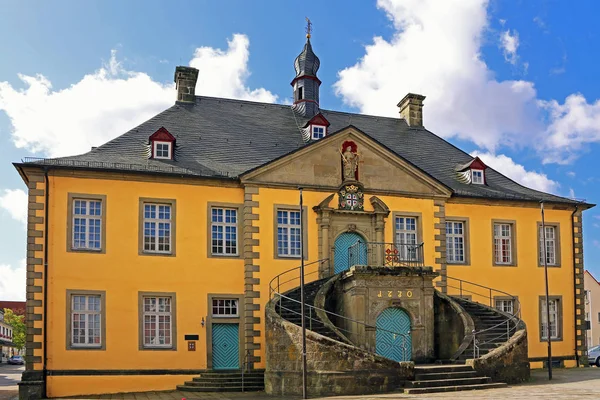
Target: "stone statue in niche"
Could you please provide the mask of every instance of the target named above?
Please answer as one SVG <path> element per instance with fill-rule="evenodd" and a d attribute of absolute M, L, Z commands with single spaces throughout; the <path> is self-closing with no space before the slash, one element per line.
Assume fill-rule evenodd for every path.
<path fill-rule="evenodd" d="M 350 141 L 346 141 L 343 145 L 343 151 L 340 152 L 342 158 L 343 168 L 343 181 L 350 180 L 358 180 L 358 165 L 360 157 L 357 151 L 357 147 L 355 143 Z"/>

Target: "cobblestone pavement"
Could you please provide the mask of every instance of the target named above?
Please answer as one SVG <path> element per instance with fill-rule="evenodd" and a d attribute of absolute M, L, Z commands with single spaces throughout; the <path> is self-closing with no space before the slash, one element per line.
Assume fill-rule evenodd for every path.
<path fill-rule="evenodd" d="M 400 393 L 366 396 L 344 396 L 321 398 L 332 400 L 352 400 L 365 399 L 369 400 L 386 399 L 451 399 L 459 397 L 463 399 L 530 399 L 536 397 L 547 399 L 587 399 L 600 396 L 600 368 L 581 368 L 579 369 L 554 369 L 554 380 L 550 383 L 547 379 L 547 372 L 540 370 L 532 371 L 532 380 L 528 383 L 499 389 L 418 395 L 408 395 Z M 203 400 L 213 399 L 224 400 L 238 400 L 278 399 L 275 397 L 271 397 L 262 392 L 248 393 L 195 393 L 173 391 L 169 392 L 154 392 L 78 397 L 81 400 L 85 399 L 154 400 Z M 18 392 L 11 390 L 3 390 L 0 386 L 0 400 L 12 400 Z M 293 397 L 284 397 L 288 400 Z"/>
<path fill-rule="evenodd" d="M 384 399 L 448 399 L 460 397 L 460 399 L 529 399 L 535 396 L 545 399 L 587 399 L 600 396 L 600 368 L 581 368 L 577 369 L 554 369 L 554 379 L 550 384 L 547 379 L 547 371 L 539 370 L 532 371 L 532 380 L 528 383 L 500 389 L 429 394 L 425 395 L 408 395 L 400 393 L 393 393 L 381 395 L 363 396 L 338 396 L 325 398 L 331 400 L 350 400 L 367 399 L 371 400 Z M 230 400 L 245 399 L 243 400 L 276 399 L 262 392 L 248 393 L 196 393 L 173 391 L 128 394 L 106 395 L 95 397 L 85 397 L 85 399 L 151 400 L 205 400 L 209 399 Z M 293 397 L 285 397 L 290 400 Z"/>
<path fill-rule="evenodd" d="M 20 381 L 21 375 L 24 369 L 24 366 L 19 366 L 9 365 L 3 362 L 0 366 L 0 400 L 10 400 L 18 396 L 18 382 Z"/>

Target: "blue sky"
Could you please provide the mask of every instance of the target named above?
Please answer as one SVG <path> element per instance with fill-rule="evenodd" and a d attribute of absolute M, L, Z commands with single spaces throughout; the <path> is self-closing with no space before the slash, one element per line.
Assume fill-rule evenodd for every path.
<path fill-rule="evenodd" d="M 327 1 L 286 2 L 108 1 L 73 1 L 3 1 L 0 14 L 0 227 L 0 289 L 0 298 L 24 299 L 25 217 L 25 186 L 10 163 L 28 156 L 57 156 L 81 153 L 120 134 L 172 104 L 175 98 L 172 81 L 175 65 L 191 65 L 201 69 L 197 94 L 289 103 L 291 96 L 292 63 L 304 44 L 305 15 L 314 22 L 313 46 L 321 61 L 321 104 L 323 108 L 397 116 L 396 103 L 409 91 L 425 94 L 424 125 L 467 151 L 481 156 L 488 164 L 527 186 L 596 203 L 600 193 L 596 161 L 600 153 L 600 82 L 597 78 L 599 27 L 596 20 L 600 4 L 591 0 L 577 2 L 577 7 L 563 1 L 451 0 L 441 2 L 433 0 Z M 600 276 L 600 211 L 593 209 L 585 214 L 585 263 L 596 276 Z"/>

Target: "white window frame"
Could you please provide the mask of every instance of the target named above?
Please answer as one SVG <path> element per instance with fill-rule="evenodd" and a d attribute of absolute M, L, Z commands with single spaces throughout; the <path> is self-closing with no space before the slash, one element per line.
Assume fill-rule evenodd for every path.
<path fill-rule="evenodd" d="M 70 346 L 73 348 L 101 348 L 103 339 L 102 334 L 102 299 L 101 295 L 83 294 L 72 294 L 70 297 L 71 327 L 70 325 L 71 335 L 71 341 Z M 84 343 L 75 343 L 75 337 L 80 337 L 80 335 L 75 335 L 75 317 L 76 313 L 79 317 L 83 316 L 85 320 L 84 335 Z M 90 319 L 95 325 L 96 321 L 98 325 L 93 327 L 92 330 L 97 331 L 98 343 L 88 343 L 90 339 Z M 75 310 L 75 300 L 78 298 L 84 298 L 85 300 L 83 310 Z M 98 310 L 89 310 L 90 298 L 95 298 L 97 300 Z M 92 338 L 96 338 L 96 332 L 93 332 Z M 95 322 L 95 318 L 90 318 L 98 316 Z M 77 322 L 82 322 L 79 318 Z M 78 329 L 83 329 L 79 327 Z"/>
<path fill-rule="evenodd" d="M 464 221 L 446 221 L 446 257 L 448 263 L 455 263 L 460 264 L 466 262 L 466 252 L 465 233 L 466 225 Z M 462 246 L 462 258 L 458 260 L 458 252 L 457 245 Z M 463 232 L 459 234 L 455 233 L 455 225 L 459 225 L 457 224 L 461 225 L 461 230 Z M 448 226 L 450 225 L 450 233 L 448 233 Z M 458 241 L 455 239 L 461 239 Z"/>
<path fill-rule="evenodd" d="M 326 135 L 326 127 L 322 125 L 312 125 L 311 128 L 311 138 L 314 140 L 318 140 L 324 138 Z M 321 132 L 320 131 L 317 135 L 315 131 L 318 130 L 316 129 L 322 130 L 322 137 L 318 137 L 316 136 L 321 134 Z"/>
<path fill-rule="evenodd" d="M 418 231 L 419 228 L 418 223 L 418 218 L 415 216 L 409 216 L 397 215 L 394 220 L 395 228 L 395 234 L 394 243 L 397 248 L 399 254 L 398 259 L 402 261 L 416 261 L 418 257 L 416 250 L 419 244 L 418 242 L 419 238 Z M 411 220 L 414 221 L 414 229 L 407 229 L 407 220 Z M 414 247 L 410 249 L 409 245 L 414 245 Z M 398 221 L 402 219 L 402 224 Z"/>
<path fill-rule="evenodd" d="M 153 154 L 155 159 L 172 159 L 172 142 L 162 141 L 153 141 Z M 166 157 L 164 156 L 159 156 L 158 153 L 158 147 L 159 143 L 161 145 L 167 145 L 167 151 L 168 155 Z"/>
<path fill-rule="evenodd" d="M 496 222 L 494 225 L 494 247 L 493 245 L 494 257 L 495 263 L 499 265 L 512 265 L 514 256 L 513 251 L 513 233 L 514 225 L 509 223 Z M 504 255 L 502 252 L 502 246 L 506 240 L 508 244 L 508 261 L 503 261 Z M 503 226 L 507 226 L 509 232 L 508 236 L 504 235 L 502 228 Z M 499 254 L 498 249 L 500 252 Z"/>
<path fill-rule="evenodd" d="M 72 198 L 72 238 L 71 245 L 73 250 L 81 250 L 102 251 L 102 224 L 103 214 L 102 216 L 103 208 L 102 199 L 92 199 Z M 77 246 L 75 245 L 77 237 L 75 231 L 78 226 L 81 231 L 81 225 L 77 226 L 76 221 L 77 220 L 85 220 L 84 246 Z M 90 222 L 93 222 L 99 221 L 99 231 L 94 233 L 98 235 L 97 240 L 90 240 Z M 85 203 L 86 214 L 76 214 L 76 202 Z M 90 206 L 91 203 L 99 203 L 100 205 L 99 209 L 100 213 L 99 215 L 94 214 L 94 215 L 89 214 L 91 209 Z M 91 247 L 89 242 L 98 242 L 100 247 Z"/>
<path fill-rule="evenodd" d="M 300 244 L 302 239 L 301 236 L 301 214 L 300 210 L 295 210 L 277 209 L 276 215 L 277 221 L 277 255 L 281 257 L 300 258 L 301 254 Z M 279 217 L 280 213 L 285 213 L 285 216 L 287 223 L 279 223 Z M 299 222 L 296 224 L 291 224 L 291 214 L 297 215 L 297 219 L 295 215 L 293 219 Z M 292 254 L 292 245 L 294 243 L 298 245 L 293 249 L 297 250 L 297 254 Z M 287 244 L 287 248 L 279 245 L 284 242 Z M 292 236 L 296 236 L 299 240 L 292 240 Z M 296 233 L 292 234 L 292 231 L 297 231 Z M 280 240 L 280 233 L 282 236 L 282 240 Z M 287 252 L 283 251 L 287 250 Z"/>
<path fill-rule="evenodd" d="M 471 182 L 474 184 L 479 184 L 483 185 L 485 183 L 484 174 L 484 170 L 478 169 L 472 169 L 471 172 Z"/>
<path fill-rule="evenodd" d="M 495 302 L 495 308 L 506 313 L 513 314 L 514 314 L 514 310 L 515 302 L 513 299 L 496 299 Z"/>
<path fill-rule="evenodd" d="M 545 238 L 546 242 L 544 247 L 544 235 L 543 228 L 540 224 L 539 229 L 539 261 L 540 265 L 544 265 L 544 258 L 546 258 L 547 265 L 557 265 L 556 238 L 556 226 L 550 225 L 545 225 L 546 233 Z"/>
<path fill-rule="evenodd" d="M 142 338 L 144 348 L 172 348 L 174 343 L 173 332 L 173 298 L 170 296 L 160 296 L 144 295 L 142 298 Z M 160 317 L 169 316 L 169 337 L 170 343 L 148 343 L 146 333 L 146 316 L 150 317 L 154 317 L 154 322 L 149 322 L 154 325 L 153 329 L 154 333 L 152 337 L 155 342 L 160 338 Z M 159 305 L 160 299 L 168 299 L 169 311 L 159 311 Z M 146 310 L 146 299 L 155 299 L 155 310 Z"/>
<path fill-rule="evenodd" d="M 210 210 L 211 226 L 210 234 L 211 254 L 214 256 L 234 257 L 239 255 L 239 233 L 238 231 L 239 215 L 237 208 L 214 206 Z M 222 227 L 222 252 L 214 252 L 214 240 L 213 236 L 214 232 L 214 227 Z M 227 229 L 234 229 L 235 237 L 235 253 L 227 253 L 226 239 Z M 213 221 L 213 211 L 222 209 L 223 215 L 223 222 Z M 233 211 L 235 214 L 235 222 L 226 222 L 226 211 Z"/>
<path fill-rule="evenodd" d="M 559 324 L 559 299 L 549 299 L 550 311 L 550 339 L 560 339 Z M 546 303 L 544 299 L 541 304 L 542 304 L 541 317 L 542 318 L 541 325 L 542 330 L 541 335 L 542 340 L 547 340 L 546 331 L 546 320 L 547 316 L 546 307 Z"/>
<path fill-rule="evenodd" d="M 143 233 L 142 231 L 143 248 L 144 253 L 172 254 L 173 244 L 172 246 L 173 212 L 173 208 L 171 204 L 147 202 L 143 202 Z M 168 250 L 159 250 L 160 242 L 160 224 L 168 225 Z M 155 218 L 147 217 L 146 214 L 146 206 L 155 207 L 154 214 L 155 212 Z M 160 207 L 164 207 L 169 209 L 169 218 L 160 218 Z M 155 234 L 148 236 L 146 234 L 146 223 L 154 225 Z M 152 238 L 155 249 L 146 249 L 146 237 Z M 166 231 L 166 226 L 162 228 Z"/>
<path fill-rule="evenodd" d="M 235 318 L 239 317 L 239 299 L 235 298 L 212 298 L 212 318 Z M 220 314 L 215 312 L 215 308 L 218 310 L 230 311 L 228 314 L 227 312 Z M 235 313 L 231 312 L 235 307 Z M 223 304 L 218 303 L 223 301 Z"/>

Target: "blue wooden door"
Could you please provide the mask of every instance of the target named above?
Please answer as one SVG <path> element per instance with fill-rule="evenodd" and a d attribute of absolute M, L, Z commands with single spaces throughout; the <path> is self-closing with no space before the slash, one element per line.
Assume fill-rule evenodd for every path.
<path fill-rule="evenodd" d="M 239 324 L 228 324 L 212 323 L 212 363 L 213 369 L 239 369 Z"/>
<path fill-rule="evenodd" d="M 376 350 L 377 354 L 395 361 L 410 361 L 412 354 L 412 346 L 410 330 L 411 327 L 409 315 L 403 310 L 398 308 L 387 308 L 377 317 L 376 328 L 377 326 L 376 337 Z M 398 333 L 406 334 L 404 337 Z"/>
<path fill-rule="evenodd" d="M 335 246 L 334 261 L 334 272 L 339 273 L 349 269 L 351 265 L 351 260 L 353 265 L 367 265 L 367 250 L 365 240 L 357 233 L 348 232 L 340 235 L 336 240 L 334 246 Z M 349 257 L 349 250 L 351 246 L 356 244 L 359 240 L 362 243 L 358 246 L 353 247 L 353 253 L 352 257 Z"/>

